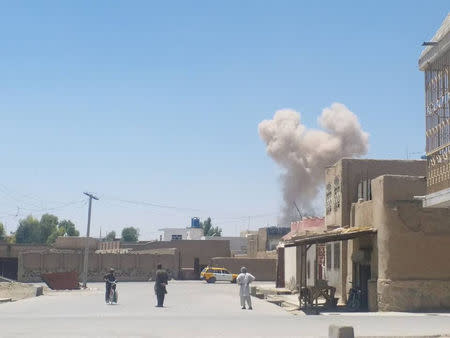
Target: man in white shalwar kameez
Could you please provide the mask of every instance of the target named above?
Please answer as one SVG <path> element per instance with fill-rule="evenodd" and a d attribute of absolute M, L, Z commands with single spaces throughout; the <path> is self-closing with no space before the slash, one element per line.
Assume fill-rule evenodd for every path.
<path fill-rule="evenodd" d="M 241 267 L 241 272 L 238 276 L 236 280 L 238 285 L 240 285 L 240 297 L 241 305 L 242 309 L 246 309 L 246 303 L 247 301 L 249 311 L 250 310 L 252 310 L 252 306 L 250 292 L 250 285 L 255 279 L 255 277 L 249 273 L 247 273 L 247 269 L 245 267 Z"/>

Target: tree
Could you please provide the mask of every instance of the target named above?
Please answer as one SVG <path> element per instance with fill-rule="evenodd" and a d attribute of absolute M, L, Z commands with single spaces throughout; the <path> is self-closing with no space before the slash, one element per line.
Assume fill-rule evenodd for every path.
<path fill-rule="evenodd" d="M 27 218 L 20 220 L 19 225 L 15 234 L 17 244 L 18 243 L 41 243 L 41 235 L 40 222 L 32 216 L 30 214 Z"/>
<path fill-rule="evenodd" d="M 220 237 L 222 232 L 222 229 L 217 226 L 215 228 L 212 224 L 211 219 L 209 216 L 204 222 L 201 222 L 201 226 L 203 230 L 204 236 L 213 236 Z"/>
<path fill-rule="evenodd" d="M 116 232 L 114 231 L 112 231 L 108 233 L 105 238 L 105 241 L 114 241 L 116 238 Z"/>
<path fill-rule="evenodd" d="M 16 240 L 15 233 L 11 233 L 11 235 L 7 236 L 6 235 L 6 240 L 8 244 L 15 244 L 16 242 Z"/>
<path fill-rule="evenodd" d="M 122 230 L 122 241 L 127 242 L 136 242 L 138 241 L 139 233 L 139 229 L 132 227 L 127 227 Z"/>
<path fill-rule="evenodd" d="M 65 229 L 63 228 L 58 228 L 49 236 L 46 243 L 48 244 L 52 244 L 56 241 L 57 237 L 66 235 L 65 234 Z"/>
<path fill-rule="evenodd" d="M 6 235 L 4 227 L 4 226 L 0 221 L 0 240 L 6 240 Z"/>
<path fill-rule="evenodd" d="M 75 224 L 69 220 L 63 220 L 58 224 L 58 228 L 60 228 L 64 229 L 64 235 L 71 236 L 79 236 L 79 231 L 75 228 Z"/>
<path fill-rule="evenodd" d="M 53 233 L 57 231 L 58 221 L 58 217 L 54 215 L 49 214 L 45 214 L 41 216 L 40 225 L 40 237 L 41 235 L 40 243 L 45 243 L 49 240 L 48 239 Z"/>
<path fill-rule="evenodd" d="M 79 231 L 75 229 L 75 224 L 69 220 L 63 220 L 59 222 L 57 230 L 56 228 L 47 239 L 47 244 L 51 244 L 55 242 L 57 237 L 60 236 L 79 236 Z"/>

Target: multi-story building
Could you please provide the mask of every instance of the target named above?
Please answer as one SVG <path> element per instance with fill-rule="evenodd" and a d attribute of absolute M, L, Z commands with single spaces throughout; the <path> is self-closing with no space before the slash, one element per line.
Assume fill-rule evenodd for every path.
<path fill-rule="evenodd" d="M 425 73 L 425 100 L 426 134 L 427 174 L 427 194 L 424 200 L 424 207 L 433 207 L 435 208 L 450 207 L 450 93 L 449 89 L 450 75 L 450 14 L 448 14 L 442 25 L 431 40 L 431 41 L 423 43 L 426 47 L 421 54 L 419 61 L 419 69 Z"/>

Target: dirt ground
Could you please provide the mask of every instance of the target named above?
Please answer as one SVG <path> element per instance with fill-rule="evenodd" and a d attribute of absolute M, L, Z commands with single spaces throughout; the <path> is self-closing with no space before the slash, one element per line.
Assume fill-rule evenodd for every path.
<path fill-rule="evenodd" d="M 36 294 L 36 287 L 33 285 L 14 282 L 0 282 L 0 298 L 10 298 L 14 301 L 31 297 L 34 297 Z"/>

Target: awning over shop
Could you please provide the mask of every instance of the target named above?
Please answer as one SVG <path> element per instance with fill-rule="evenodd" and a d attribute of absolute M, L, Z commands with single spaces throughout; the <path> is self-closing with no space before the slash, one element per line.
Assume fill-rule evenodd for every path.
<path fill-rule="evenodd" d="M 376 234 L 377 230 L 372 227 L 353 227 L 351 228 L 341 229 L 337 229 L 332 231 L 321 233 L 317 233 L 295 237 L 290 240 L 286 241 L 284 246 L 289 247 L 303 245 L 316 244 L 329 242 L 340 241 L 361 237 L 367 235 L 372 235 Z"/>

